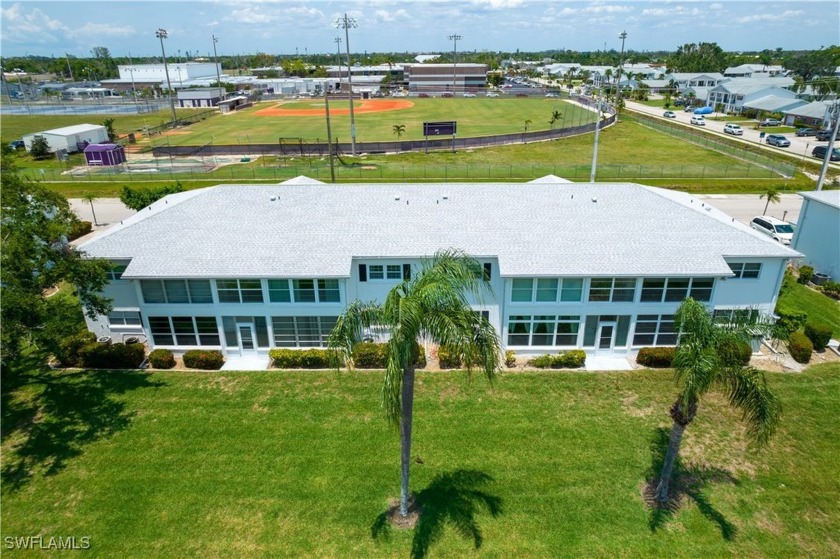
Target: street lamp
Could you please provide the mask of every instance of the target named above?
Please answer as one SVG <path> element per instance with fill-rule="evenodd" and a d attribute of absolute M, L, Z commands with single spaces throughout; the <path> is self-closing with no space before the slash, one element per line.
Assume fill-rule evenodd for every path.
<path fill-rule="evenodd" d="M 165 29 L 160 28 L 156 31 L 155 36 L 160 39 L 161 48 L 167 83 L 169 101 L 173 119 L 173 126 L 177 126 L 177 117 L 174 104 L 174 101 L 172 97 L 172 90 L 164 46 L 163 40 L 169 36 Z"/>
<path fill-rule="evenodd" d="M 622 42 L 621 51 L 619 62 L 616 85 L 617 87 L 617 93 L 616 108 L 619 109 L 621 100 L 621 89 L 620 82 L 623 65 L 623 57 L 625 40 L 627 36 L 626 30 L 622 32 L 619 36 Z"/>
<path fill-rule="evenodd" d="M 218 42 L 218 38 L 212 35 L 213 49 L 214 59 L 214 63 L 216 67 L 217 81 L 217 86 L 220 90 L 220 100 L 224 100 L 226 95 L 225 94 L 226 92 L 222 85 L 220 81 L 220 67 L 217 60 L 216 43 Z"/>
<path fill-rule="evenodd" d="M 453 82 L 452 89 L 454 94 L 456 87 L 456 69 L 457 47 L 457 42 L 462 39 L 462 36 L 455 34 L 448 36 L 449 40 L 453 40 Z"/>
<path fill-rule="evenodd" d="M 356 156 L 356 136 L 354 116 L 353 91 L 352 84 L 352 75 L 350 54 L 349 41 L 349 28 L 357 28 L 357 23 L 353 18 L 349 18 L 345 12 L 344 16 L 336 21 L 336 27 L 345 29 L 345 42 L 347 55 L 348 77 L 350 109 L 351 155 Z"/>

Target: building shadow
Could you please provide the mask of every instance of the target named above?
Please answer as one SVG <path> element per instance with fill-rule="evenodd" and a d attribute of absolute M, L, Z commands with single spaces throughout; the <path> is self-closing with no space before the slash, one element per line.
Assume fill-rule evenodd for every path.
<path fill-rule="evenodd" d="M 452 528 L 465 539 L 471 540 L 475 549 L 479 549 L 483 542 L 483 536 L 476 517 L 479 512 L 486 511 L 494 518 L 502 514 L 502 498 L 487 491 L 487 487 L 494 481 L 492 477 L 484 472 L 473 470 L 457 470 L 437 475 L 426 488 L 413 495 L 412 508 L 418 513 L 412 541 L 411 554 L 412 559 L 426 558 L 432 546 L 442 538 L 447 526 Z M 374 539 L 388 539 L 392 526 L 392 522 L 399 513 L 398 502 L 377 517 L 371 527 L 371 534 Z"/>
<path fill-rule="evenodd" d="M 85 445 L 125 429 L 131 422 L 134 414 L 118 396 L 137 389 L 164 386 L 162 382 L 152 379 L 149 373 L 138 371 L 54 371 L 44 366 L 42 356 L 21 359 L 8 365 L 11 370 L 5 376 L 0 398 L 2 407 L 0 415 L 3 442 L 7 449 L 4 453 L 2 464 L 2 486 L 4 490 L 17 491 L 37 475 L 53 476 L 62 470 L 72 458 L 82 454 Z"/>
<path fill-rule="evenodd" d="M 649 508 L 649 527 L 652 533 L 665 526 L 678 512 L 686 500 L 692 501 L 706 518 L 717 524 L 723 538 L 728 541 L 734 540 L 737 534 L 737 527 L 733 524 L 718 510 L 712 504 L 704 493 L 705 488 L 711 484 L 722 483 L 738 485 L 738 480 L 728 471 L 720 468 L 700 466 L 686 466 L 678 455 L 674 466 L 669 491 L 668 499 L 664 504 L 655 500 L 656 489 L 669 442 L 669 429 L 659 428 L 655 432 L 650 445 L 651 457 L 651 466 L 647 473 L 643 496 Z"/>

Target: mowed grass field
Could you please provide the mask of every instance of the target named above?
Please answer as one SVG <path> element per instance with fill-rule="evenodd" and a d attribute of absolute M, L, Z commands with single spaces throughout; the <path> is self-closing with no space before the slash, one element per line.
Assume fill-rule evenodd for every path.
<path fill-rule="evenodd" d="M 814 365 L 803 374 L 769 374 L 769 383 L 784 402 L 784 421 L 768 450 L 749 449 L 737 415 L 716 395 L 704 400 L 685 436 L 680 474 L 685 490 L 678 512 L 652 515 L 641 492 L 659 462 L 675 389 L 670 371 L 610 373 L 521 372 L 504 374 L 493 384 L 458 373 L 418 373 L 411 488 L 439 506 L 421 530 L 376 532 L 377 521 L 399 489 L 398 435 L 383 422 L 379 402 L 381 373 L 291 372 L 29 372 L 20 384 L 3 383 L 3 536 L 90 537 L 85 557 L 408 557 L 413 544 L 426 544 L 431 557 L 836 557 L 840 552 L 840 484 L 836 462 L 840 439 L 836 418 L 840 387 L 840 366 Z M 481 532 L 479 552 L 445 520 L 446 513 Z M 475 503 L 473 489 L 500 506 L 495 517 Z M 42 551 L 4 551 L 4 557 L 43 557 Z M 441 527 L 438 542 L 422 536 Z M 455 502 L 476 504 L 475 516 Z"/>

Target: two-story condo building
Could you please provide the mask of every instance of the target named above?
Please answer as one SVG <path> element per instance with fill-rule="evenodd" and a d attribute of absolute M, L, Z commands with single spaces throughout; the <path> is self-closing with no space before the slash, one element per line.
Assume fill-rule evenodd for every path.
<path fill-rule="evenodd" d="M 674 312 L 687 295 L 703 302 L 723 316 L 741 310 L 773 311 L 786 263 L 800 255 L 687 194 L 633 184 L 556 183 L 536 181 L 525 184 L 325 184 L 306 179 L 271 185 L 222 185 L 168 196 L 79 247 L 89 255 L 108 259 L 115 264 L 106 294 L 114 300 L 113 313 L 88 322 L 92 332 L 118 341 L 127 336 L 145 335 L 150 347 L 183 351 L 195 347 L 219 349 L 228 354 L 263 353 L 274 347 L 323 347 L 336 318 L 351 300 L 383 300 L 390 288 L 417 271 L 423 259 L 441 249 L 458 248 L 480 260 L 494 290 L 473 308 L 486 314 L 499 331 L 504 348 L 526 355 L 581 348 L 591 354 L 628 355 L 644 346 L 675 344 Z"/>

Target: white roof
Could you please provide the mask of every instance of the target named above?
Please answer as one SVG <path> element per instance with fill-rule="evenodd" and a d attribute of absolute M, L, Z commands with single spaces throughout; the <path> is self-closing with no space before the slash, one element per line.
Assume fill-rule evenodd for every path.
<path fill-rule="evenodd" d="M 647 276 L 676 275 L 727 276 L 732 274 L 723 257 L 764 257 L 791 258 L 799 255 L 689 195 L 635 184 L 537 183 L 338 184 L 222 185 L 168 196 L 79 247 L 93 257 L 131 260 L 125 278 L 348 277 L 354 257 L 414 258 L 428 256 L 444 248 L 459 248 L 477 257 L 497 257 L 502 276 Z"/>
<path fill-rule="evenodd" d="M 105 129 L 105 127 L 101 125 L 85 124 L 80 124 L 40 132 L 36 134 L 48 134 L 66 136 L 74 135 L 96 130 Z"/>
<path fill-rule="evenodd" d="M 814 200 L 835 208 L 840 210 L 840 190 L 824 190 L 820 191 L 798 192 L 801 196 L 807 199 Z"/>

